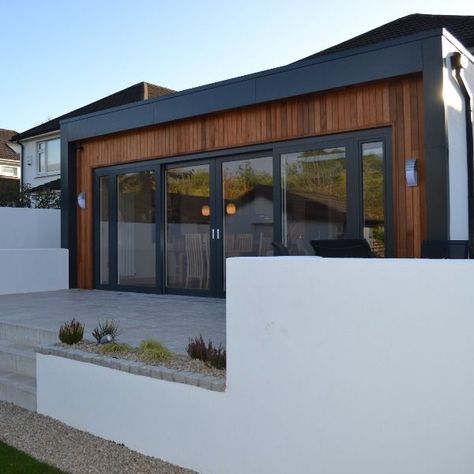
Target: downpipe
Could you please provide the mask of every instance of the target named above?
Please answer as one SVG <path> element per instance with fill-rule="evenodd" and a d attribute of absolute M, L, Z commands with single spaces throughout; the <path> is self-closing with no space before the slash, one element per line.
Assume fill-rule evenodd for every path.
<path fill-rule="evenodd" d="M 472 100 L 472 98 L 467 88 L 461 73 L 462 69 L 466 67 L 465 58 L 461 53 L 456 52 L 451 55 L 451 67 L 455 74 L 455 78 L 459 86 L 464 101 L 465 107 L 466 149 L 468 191 L 468 221 L 469 243 L 469 251 L 471 258 L 474 257 L 474 158 L 473 135 Z"/>

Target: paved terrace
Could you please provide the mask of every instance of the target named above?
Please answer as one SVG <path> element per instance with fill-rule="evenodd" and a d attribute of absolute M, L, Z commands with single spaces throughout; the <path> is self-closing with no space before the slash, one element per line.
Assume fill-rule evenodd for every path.
<path fill-rule="evenodd" d="M 0 322 L 45 329 L 57 332 L 61 323 L 74 317 L 85 324 L 85 338 L 93 340 L 91 333 L 99 320 L 114 319 L 118 322 L 121 330 L 120 341 L 136 345 L 143 339 L 152 338 L 159 340 L 177 353 L 185 353 L 188 338 L 202 334 L 206 341 L 210 338 L 215 343 L 225 345 L 225 300 L 220 299 L 167 295 L 159 295 L 92 290 L 80 290 L 74 289 L 50 292 L 8 295 L 0 295 Z"/>

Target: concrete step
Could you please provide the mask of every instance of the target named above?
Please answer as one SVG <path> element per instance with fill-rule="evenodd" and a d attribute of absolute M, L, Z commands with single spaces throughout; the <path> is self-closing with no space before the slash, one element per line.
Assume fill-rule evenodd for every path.
<path fill-rule="evenodd" d="M 39 345 L 53 344 L 58 342 L 57 332 L 40 328 L 4 322 L 0 322 L 0 340 L 5 340 L 19 343 L 25 345 L 29 345 L 35 347 Z"/>
<path fill-rule="evenodd" d="M 36 411 L 36 378 L 17 374 L 4 370 L 0 370 L 0 400 L 10 402 L 32 411 Z"/>
<path fill-rule="evenodd" d="M 33 346 L 23 345 L 14 341 L 0 340 L 0 369 L 15 373 L 32 377 L 36 377 L 36 354 Z"/>

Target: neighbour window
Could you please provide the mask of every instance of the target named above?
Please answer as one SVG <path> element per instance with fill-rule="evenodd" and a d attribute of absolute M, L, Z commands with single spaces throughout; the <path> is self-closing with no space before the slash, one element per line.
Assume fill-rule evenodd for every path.
<path fill-rule="evenodd" d="M 3 166 L 1 170 L 1 174 L 5 176 L 17 177 L 18 175 L 18 170 L 16 167 L 4 166 Z"/>
<path fill-rule="evenodd" d="M 46 141 L 38 142 L 37 147 L 37 154 L 38 174 L 58 174 L 60 171 L 60 139 L 55 139 Z"/>

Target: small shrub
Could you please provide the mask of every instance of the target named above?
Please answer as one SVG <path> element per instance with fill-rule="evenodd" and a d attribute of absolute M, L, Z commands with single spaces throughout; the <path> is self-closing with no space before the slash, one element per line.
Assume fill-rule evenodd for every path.
<path fill-rule="evenodd" d="M 84 324 L 81 323 L 73 318 L 71 321 L 67 321 L 60 327 L 58 336 L 60 341 L 67 344 L 71 345 L 79 342 L 83 339 L 84 329 Z"/>
<path fill-rule="evenodd" d="M 187 350 L 188 355 L 193 359 L 198 359 L 218 369 L 226 369 L 226 351 L 220 344 L 217 348 L 213 346 L 211 339 L 206 346 L 206 344 L 201 334 L 199 337 L 189 339 Z"/>
<path fill-rule="evenodd" d="M 114 320 L 110 320 L 106 319 L 106 320 L 102 322 L 100 320 L 97 327 L 93 329 L 92 335 L 96 340 L 98 344 L 99 344 L 104 336 L 109 335 L 112 337 L 112 341 L 116 340 L 120 332 L 118 323 Z"/>
<path fill-rule="evenodd" d="M 162 344 L 158 341 L 152 339 L 141 341 L 138 351 L 138 354 L 141 359 L 147 362 L 159 362 L 167 360 L 172 357 L 172 352 Z"/>
<path fill-rule="evenodd" d="M 122 343 L 112 342 L 110 343 L 101 345 L 99 349 L 99 353 L 104 355 L 107 354 L 116 354 L 118 355 L 127 354 L 135 351 L 134 350 L 129 344 L 125 343 Z"/>

